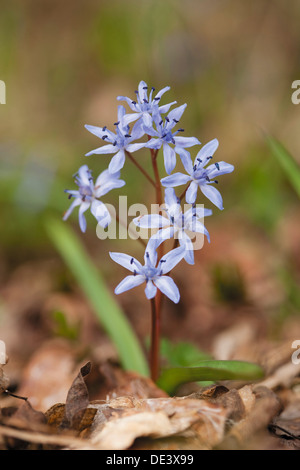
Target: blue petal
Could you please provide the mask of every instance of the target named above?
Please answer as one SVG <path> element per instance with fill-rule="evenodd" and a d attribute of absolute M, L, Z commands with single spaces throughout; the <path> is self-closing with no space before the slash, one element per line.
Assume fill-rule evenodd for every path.
<path fill-rule="evenodd" d="M 85 232 L 86 230 L 86 220 L 84 214 L 85 211 L 90 207 L 90 203 L 88 202 L 83 202 L 80 207 L 79 210 L 79 225 L 82 232 Z"/>
<path fill-rule="evenodd" d="M 157 292 L 157 288 L 156 287 L 151 280 L 149 280 L 146 285 L 145 292 L 147 299 L 149 299 L 149 300 L 155 297 Z"/>
<path fill-rule="evenodd" d="M 193 163 L 189 152 L 183 148 L 178 147 L 176 150 L 179 155 L 183 165 L 185 169 L 188 174 L 192 175 L 193 171 Z"/>
<path fill-rule="evenodd" d="M 152 228 L 152 229 L 164 227 L 168 225 L 169 225 L 169 220 L 165 217 L 162 216 L 158 214 L 151 214 L 147 215 L 144 215 L 133 219 L 134 224 L 138 226 L 139 227 L 148 229 Z"/>
<path fill-rule="evenodd" d="M 178 172 L 166 177 L 161 179 L 161 184 L 165 187 L 174 187 L 186 184 L 187 183 L 191 180 L 191 177 L 188 175 L 183 174 L 183 173 Z"/>
<path fill-rule="evenodd" d="M 205 185 L 200 185 L 200 189 L 205 196 L 214 204 L 221 210 L 223 210 L 223 202 L 222 197 L 219 191 L 213 186 L 209 184 L 203 184 Z"/>
<path fill-rule="evenodd" d="M 115 294 L 120 294 L 131 289 L 140 285 L 145 281 L 145 279 L 143 275 L 129 275 L 121 281 L 117 287 L 115 289 Z"/>
<path fill-rule="evenodd" d="M 178 288 L 172 278 L 168 276 L 161 276 L 154 280 L 155 285 L 159 288 L 162 293 L 164 294 L 171 300 L 175 303 L 178 303 L 180 299 L 180 294 Z"/>
<path fill-rule="evenodd" d="M 162 257 L 159 263 L 160 263 L 161 269 L 164 275 L 170 271 L 181 261 L 184 256 L 184 251 L 185 251 L 184 247 L 179 247 L 172 250 Z"/>
<path fill-rule="evenodd" d="M 195 137 L 190 137 L 176 136 L 174 137 L 175 143 L 175 151 L 178 152 L 178 147 L 182 147 L 183 148 L 187 147 L 191 147 L 195 145 L 199 145 L 200 143 L 200 141 Z"/>
<path fill-rule="evenodd" d="M 131 256 L 123 253 L 115 252 L 109 252 L 111 259 L 120 265 L 129 270 L 132 272 L 136 271 L 138 272 L 142 269 L 142 265 L 140 264 L 138 260 L 137 260 Z"/>
<path fill-rule="evenodd" d="M 198 161 L 197 159 L 200 158 L 198 159 L 202 160 L 201 167 L 203 167 L 204 166 L 207 159 L 209 157 L 213 156 L 219 145 L 219 143 L 217 139 L 214 139 L 212 140 L 203 146 L 196 156 L 195 163 L 196 165 Z"/>
<path fill-rule="evenodd" d="M 186 193 L 186 202 L 189 204 L 194 204 L 196 200 L 197 196 L 198 184 L 194 181 L 192 181 Z"/>
<path fill-rule="evenodd" d="M 115 173 L 119 171 L 119 170 L 123 168 L 125 161 L 125 153 L 123 149 L 120 149 L 113 157 L 111 160 L 108 168 L 111 173 Z"/>
<path fill-rule="evenodd" d="M 176 165 L 176 154 L 174 150 L 168 143 L 164 143 L 163 146 L 164 163 L 166 171 L 169 174 L 173 171 Z"/>

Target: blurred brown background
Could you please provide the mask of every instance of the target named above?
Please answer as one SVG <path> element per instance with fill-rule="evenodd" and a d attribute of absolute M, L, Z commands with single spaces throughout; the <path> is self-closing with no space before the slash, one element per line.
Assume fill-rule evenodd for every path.
<path fill-rule="evenodd" d="M 98 146 L 99 140 L 85 130 L 84 124 L 112 126 L 116 119 L 117 95 L 133 96 L 138 83 L 142 79 L 158 89 L 170 84 L 171 89 L 162 102 L 174 100 L 188 105 L 181 122 L 188 136 L 196 135 L 203 144 L 216 136 L 220 142 L 216 158 L 235 164 L 236 172 L 221 179 L 219 187 L 223 194 L 225 210 L 221 213 L 216 209 L 207 224 L 212 242 L 197 254 L 198 268 L 183 267 L 177 274 L 183 298 L 180 308 L 168 305 L 164 330 L 175 338 L 190 339 L 208 348 L 212 335 L 244 317 L 264 325 L 271 334 L 296 334 L 298 324 L 300 259 L 299 200 L 266 145 L 264 132 L 280 139 L 299 162 L 300 141 L 299 124 L 300 107 L 291 103 L 292 82 L 300 77 L 300 4 L 295 0 L 255 0 L 248 2 L 233 0 L 154 0 L 68 1 L 47 0 L 7 1 L 0 2 L 0 79 L 5 81 L 7 89 L 6 105 L 0 105 L 1 126 L 0 131 L 1 169 L 0 175 L 1 239 L 0 253 L 1 309 L 2 334 L 9 344 L 9 334 L 18 338 L 21 313 L 25 310 L 35 326 L 39 324 L 43 339 L 50 335 L 44 315 L 56 307 L 67 313 L 81 308 L 77 300 L 70 308 L 70 285 L 76 289 L 43 229 L 43 222 L 49 213 L 59 218 L 70 204 L 62 190 L 73 186 L 72 175 L 82 163 L 89 163 L 96 173 L 106 169 L 110 156 L 93 156 L 86 160 L 84 154 Z M 132 242 L 101 242 L 96 238 L 94 221 L 89 218 L 89 232 L 82 239 L 103 272 L 111 289 L 124 274 L 108 258 L 108 249 L 141 255 L 141 250 Z M 140 334 L 145 337 L 149 325 L 141 319 L 145 308 L 142 290 L 134 296 L 124 296 L 119 299 Z M 128 161 L 121 176 L 127 181 L 124 191 L 132 202 L 145 202 L 145 182 Z M 53 292 L 59 292 L 59 300 L 47 303 Z M 76 214 L 68 222 L 78 232 Z M 29 351 L 35 343 L 25 338 Z M 148 166 L 146 152 L 141 152 L 141 157 Z M 109 195 L 108 202 L 114 202 L 118 196 Z M 13 322 L 13 312 L 18 312 L 17 320 Z M 147 203 L 153 202 L 147 190 Z"/>

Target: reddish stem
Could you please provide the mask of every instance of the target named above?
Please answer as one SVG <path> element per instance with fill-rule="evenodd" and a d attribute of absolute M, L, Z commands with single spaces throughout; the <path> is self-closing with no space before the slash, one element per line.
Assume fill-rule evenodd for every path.
<path fill-rule="evenodd" d="M 160 334 L 160 315 L 158 310 L 156 304 L 155 298 L 150 300 L 151 304 L 151 341 L 150 358 L 150 362 L 151 378 L 155 383 L 159 377 L 160 363 L 159 365 Z"/>
<path fill-rule="evenodd" d="M 137 161 L 132 155 L 131 153 L 126 150 L 125 152 L 128 157 L 134 164 L 139 170 L 148 180 L 156 189 L 156 183 L 150 176 L 147 172 Z"/>

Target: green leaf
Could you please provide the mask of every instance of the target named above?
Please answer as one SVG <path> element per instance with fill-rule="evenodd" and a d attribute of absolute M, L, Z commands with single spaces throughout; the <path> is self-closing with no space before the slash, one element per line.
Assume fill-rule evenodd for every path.
<path fill-rule="evenodd" d="M 200 350 L 194 345 L 188 342 L 180 342 L 173 344 L 170 340 L 166 338 L 161 338 L 161 344 L 160 349 L 161 355 L 166 361 L 167 365 L 172 367 L 183 366 L 183 367 L 190 366 L 199 362 L 199 361 L 213 359 L 210 355 Z"/>
<path fill-rule="evenodd" d="M 263 378 L 264 373 L 261 367 L 255 364 L 241 361 L 201 361 L 197 366 L 191 367 L 177 367 L 164 370 L 159 378 L 157 383 L 160 388 L 171 394 L 175 392 L 178 387 L 184 383 L 190 382 L 203 381 L 237 380 L 253 381 Z"/>
<path fill-rule="evenodd" d="M 77 280 L 79 285 L 86 295 L 93 308 L 95 313 L 101 324 L 115 345 L 118 351 L 121 363 L 125 369 L 135 371 L 143 375 L 149 376 L 148 366 L 138 340 L 127 319 L 107 287 L 99 271 L 94 265 L 79 239 L 70 227 L 59 220 L 52 218 L 48 218 L 45 223 L 47 232 L 54 245 Z"/>
<path fill-rule="evenodd" d="M 266 140 L 271 151 L 273 155 L 277 160 L 281 166 L 287 177 L 289 181 L 294 188 L 300 198 L 300 166 L 292 156 L 282 144 L 274 138 L 270 136 L 266 136 Z"/>

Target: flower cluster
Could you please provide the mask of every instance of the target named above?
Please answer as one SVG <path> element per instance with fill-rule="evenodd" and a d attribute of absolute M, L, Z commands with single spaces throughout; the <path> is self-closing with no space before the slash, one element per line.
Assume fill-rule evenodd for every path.
<path fill-rule="evenodd" d="M 132 153 L 144 148 L 150 148 L 152 160 L 156 160 L 159 150 L 162 149 L 164 165 L 167 176 L 155 181 L 155 187 L 165 187 L 164 194 L 165 198 L 162 213 L 146 215 L 133 219 L 137 227 L 157 230 L 149 240 L 145 250 L 144 265 L 131 256 L 121 253 L 110 253 L 110 258 L 133 273 L 125 278 L 115 289 L 115 293 L 119 294 L 141 284 L 146 283 L 145 294 L 148 299 L 153 299 L 159 290 L 177 304 L 180 298 L 179 290 L 168 273 L 183 259 L 190 264 L 194 264 L 194 248 L 190 234 L 203 234 L 209 239 L 209 234 L 202 221 L 204 217 L 211 215 L 212 211 L 196 204 L 199 189 L 205 197 L 222 211 L 223 207 L 222 196 L 215 186 L 218 182 L 217 178 L 222 175 L 234 171 L 234 166 L 223 161 L 212 163 L 213 156 L 219 144 L 216 138 L 199 149 L 193 162 L 190 153 L 187 149 L 201 144 L 197 138 L 181 135 L 185 131 L 178 125 L 186 108 L 186 104 L 178 106 L 176 101 L 161 105 L 161 98 L 171 87 L 165 87 L 156 93 L 153 87 L 149 90 L 146 82 L 140 81 L 134 99 L 124 96 L 118 96 L 116 100 L 125 102 L 130 108 L 129 114 L 123 105 L 118 105 L 118 114 L 114 133 L 105 126 L 101 127 L 86 125 L 86 129 L 105 143 L 85 155 L 113 155 L 106 170 L 99 175 L 95 182 L 87 165 L 81 166 L 75 178 L 78 190 L 65 190 L 74 200 L 64 216 L 65 221 L 75 207 L 79 206 L 79 224 L 82 231 L 86 231 L 86 221 L 84 213 L 89 209 L 100 225 L 105 228 L 111 221 L 111 216 L 106 206 L 100 199 L 113 189 L 120 188 L 126 184 L 120 177 L 120 172 L 124 167 L 127 156 L 133 159 Z M 157 251 L 163 242 L 174 238 L 174 248 L 158 260 Z M 177 155 L 182 163 L 185 172 L 172 173 L 177 164 Z M 179 198 L 174 188 L 182 185 L 186 187 Z M 181 205 L 183 198 L 190 206 L 187 210 L 183 211 Z M 143 167 L 139 162 L 136 166 Z"/>

